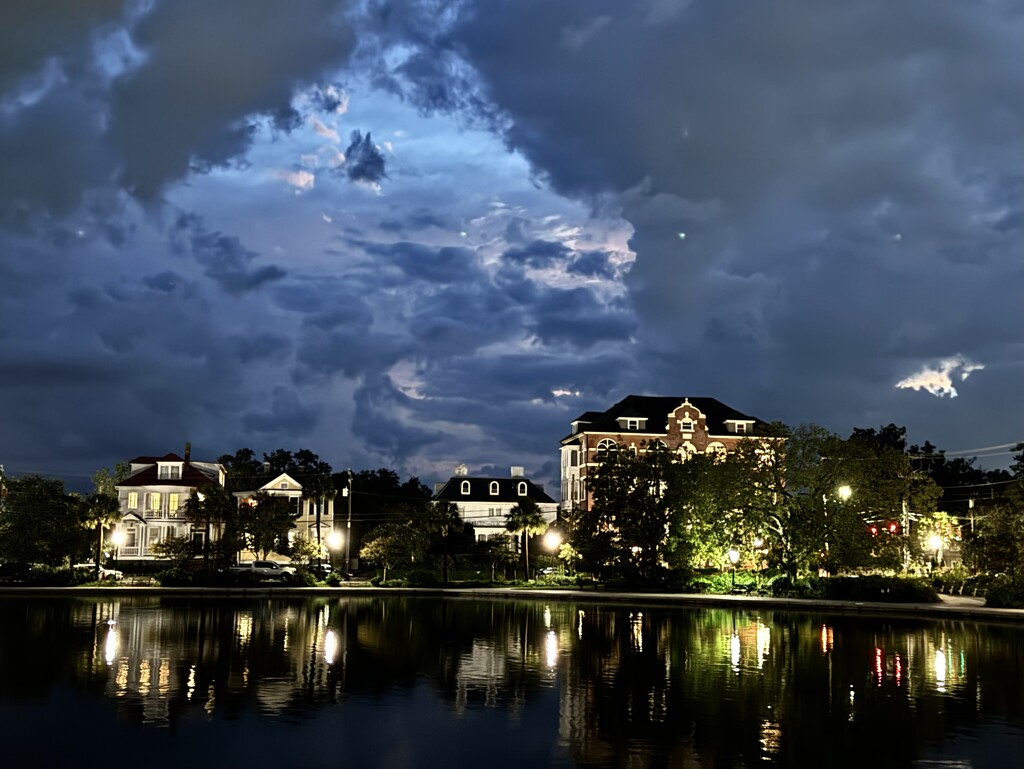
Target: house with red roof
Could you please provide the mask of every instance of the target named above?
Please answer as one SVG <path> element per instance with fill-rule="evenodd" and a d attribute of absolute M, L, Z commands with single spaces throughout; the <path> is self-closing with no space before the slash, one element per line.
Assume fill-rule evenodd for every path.
<path fill-rule="evenodd" d="M 203 489 L 216 485 L 223 486 L 225 481 L 225 468 L 218 463 L 192 460 L 190 444 L 186 443 L 183 457 L 171 452 L 163 456 L 139 456 L 129 461 L 129 475 L 117 485 L 118 500 L 122 519 L 111 534 L 115 541 L 121 541 L 117 546 L 117 558 L 133 560 L 153 560 L 152 547 L 158 542 L 173 537 L 190 537 L 197 546 L 197 550 L 202 548 L 205 531 L 193 528 L 183 512 L 192 490 L 202 493 Z"/>

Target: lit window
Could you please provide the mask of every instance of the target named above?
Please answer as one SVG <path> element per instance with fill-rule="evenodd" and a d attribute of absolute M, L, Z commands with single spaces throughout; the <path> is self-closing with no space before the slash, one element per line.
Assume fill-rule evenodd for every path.
<path fill-rule="evenodd" d="M 138 508 L 138 492 L 133 491 L 128 493 L 128 501 L 127 505 L 129 510 L 134 510 Z"/>
<path fill-rule="evenodd" d="M 680 421 L 680 427 L 681 431 L 686 432 L 692 432 L 694 428 L 694 422 L 689 419 L 685 419 Z"/>
<path fill-rule="evenodd" d="M 747 425 L 744 423 L 737 423 L 735 426 L 735 432 L 738 434 L 742 434 L 746 433 L 746 429 Z"/>
<path fill-rule="evenodd" d="M 172 515 L 177 512 L 179 504 L 179 493 L 169 493 L 168 504 L 169 511 Z"/>
<path fill-rule="evenodd" d="M 464 496 L 470 494 L 470 481 L 461 481 L 461 492 Z"/>
<path fill-rule="evenodd" d="M 626 419 L 626 425 L 627 429 L 632 430 L 639 429 L 640 425 L 640 419 Z"/>
<path fill-rule="evenodd" d="M 161 506 L 161 493 L 157 492 L 153 492 L 149 494 L 149 509 L 155 511 L 160 510 Z"/>
<path fill-rule="evenodd" d="M 499 491 L 499 485 L 497 481 L 493 481 L 490 483 L 489 490 L 491 495 L 498 495 Z"/>

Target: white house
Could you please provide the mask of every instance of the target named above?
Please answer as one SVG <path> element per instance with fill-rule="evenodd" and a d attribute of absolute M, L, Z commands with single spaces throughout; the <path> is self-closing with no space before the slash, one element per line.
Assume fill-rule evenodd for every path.
<path fill-rule="evenodd" d="M 225 472 L 223 466 L 217 463 L 191 460 L 190 444 L 186 443 L 184 457 L 171 453 L 160 457 L 142 456 L 129 460 L 129 476 L 116 486 L 122 521 L 112 530 L 112 541 L 120 541 L 117 552 L 120 559 L 153 560 L 152 546 L 158 542 L 171 537 L 191 537 L 199 549 L 203 546 L 204 531 L 194 528 L 184 517 L 185 504 L 193 490 L 201 493 L 203 489 L 215 485 L 224 486 Z"/>
<path fill-rule="evenodd" d="M 505 532 L 508 512 L 523 499 L 530 499 L 537 503 L 546 521 L 553 524 L 557 517 L 557 503 L 537 484 L 524 477 L 523 467 L 512 467 L 509 478 L 481 477 L 470 477 L 464 464 L 456 468 L 456 474 L 446 482 L 437 484 L 432 499 L 436 501 L 450 501 L 455 503 L 463 520 L 473 525 L 478 542 L 483 541 Z"/>

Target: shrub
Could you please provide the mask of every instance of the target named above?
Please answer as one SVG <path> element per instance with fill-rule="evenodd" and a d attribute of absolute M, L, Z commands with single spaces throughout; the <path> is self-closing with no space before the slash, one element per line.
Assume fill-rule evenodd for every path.
<path fill-rule="evenodd" d="M 1024 588 L 1007 581 L 999 581 L 987 589 L 985 606 L 996 608 L 1010 608 L 1019 609 L 1024 608 Z"/>
<path fill-rule="evenodd" d="M 868 575 L 856 577 L 834 577 L 822 581 L 823 596 L 829 599 L 892 602 L 935 602 L 939 600 L 935 587 L 923 578 L 910 578 L 876 575 Z"/>
<path fill-rule="evenodd" d="M 161 586 L 174 587 L 190 586 L 194 584 L 194 575 L 186 569 L 182 568 L 172 568 L 158 573 L 154 576 Z"/>
<path fill-rule="evenodd" d="M 768 587 L 769 594 L 774 597 L 801 598 L 819 598 L 824 597 L 823 580 L 816 577 L 803 577 L 794 579 L 787 575 L 783 575 L 771 581 Z"/>
<path fill-rule="evenodd" d="M 369 579 L 371 586 L 377 587 L 381 586 L 382 582 L 382 577 L 379 575 L 375 575 Z"/>
<path fill-rule="evenodd" d="M 340 575 L 336 572 L 331 572 L 327 577 L 325 581 L 328 586 L 335 587 L 339 587 L 343 581 Z"/>
<path fill-rule="evenodd" d="M 405 575 L 404 584 L 411 587 L 436 587 L 440 585 L 440 581 L 434 572 L 424 569 L 415 569 L 410 571 Z"/>

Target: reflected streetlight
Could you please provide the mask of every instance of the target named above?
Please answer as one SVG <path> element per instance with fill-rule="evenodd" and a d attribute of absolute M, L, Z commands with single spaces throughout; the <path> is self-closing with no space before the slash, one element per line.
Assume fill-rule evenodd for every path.
<path fill-rule="evenodd" d="M 735 592 L 736 582 L 736 569 L 740 554 L 736 548 L 731 548 L 728 552 L 728 557 L 732 565 L 732 591 Z"/>

